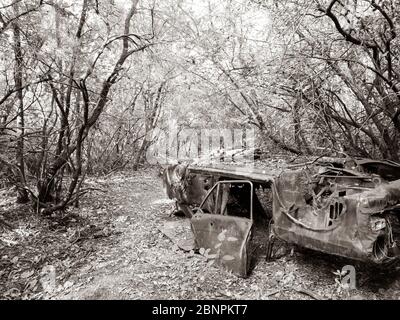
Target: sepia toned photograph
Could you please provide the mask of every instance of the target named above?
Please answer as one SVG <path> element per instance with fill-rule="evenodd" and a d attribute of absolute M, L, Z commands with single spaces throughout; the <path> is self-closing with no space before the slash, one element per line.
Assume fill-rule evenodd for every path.
<path fill-rule="evenodd" d="M 256 312 L 250 301 L 301 300 L 400 300 L 400 0 L 0 0 L 0 300 L 146 300 L 147 315 L 184 317 L 215 315 L 241 316 Z"/>

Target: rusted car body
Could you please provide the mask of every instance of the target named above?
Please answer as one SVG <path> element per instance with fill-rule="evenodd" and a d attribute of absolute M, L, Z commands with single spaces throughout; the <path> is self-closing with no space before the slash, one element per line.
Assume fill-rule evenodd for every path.
<path fill-rule="evenodd" d="M 229 165 L 221 165 L 204 167 L 179 165 L 169 166 L 164 173 L 164 185 L 170 198 L 176 200 L 178 206 L 191 221 L 191 226 L 194 236 L 195 246 L 204 250 L 220 264 L 242 276 L 246 276 L 249 269 L 248 249 L 255 219 L 260 215 L 269 215 L 271 225 L 264 231 L 270 233 L 271 238 L 276 237 L 289 243 L 334 255 L 381 264 L 400 258 L 400 165 L 390 161 L 377 161 L 365 159 L 320 159 L 305 164 L 293 165 L 280 169 L 262 169 Z M 267 189 L 272 190 L 272 212 L 266 212 L 260 204 L 259 194 Z"/>

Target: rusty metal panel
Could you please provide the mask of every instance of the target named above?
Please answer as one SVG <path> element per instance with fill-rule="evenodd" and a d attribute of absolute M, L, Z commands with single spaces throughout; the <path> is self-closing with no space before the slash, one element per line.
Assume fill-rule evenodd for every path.
<path fill-rule="evenodd" d="M 217 175 L 226 178 L 250 180 L 254 182 L 263 183 L 272 183 L 275 177 L 279 175 L 280 171 L 278 170 L 265 170 L 254 167 L 248 166 L 211 165 L 206 167 L 196 166 L 189 166 L 187 170 L 191 173 L 204 174 L 213 175 Z"/>
<path fill-rule="evenodd" d="M 354 258 L 363 259 L 366 255 L 363 249 L 363 245 L 358 237 L 359 232 L 358 227 L 356 211 L 356 206 L 346 202 L 333 194 L 325 198 L 318 205 L 310 202 L 315 200 L 311 194 L 311 189 L 316 186 L 309 186 L 306 181 L 308 175 L 302 170 L 294 172 L 287 172 L 281 175 L 275 182 L 273 189 L 274 201 L 273 205 L 274 233 L 281 239 L 312 249 L 328 253 Z M 335 210 L 335 201 L 340 201 L 342 204 L 342 210 L 335 219 L 331 219 L 331 204 Z"/>
<path fill-rule="evenodd" d="M 358 167 L 360 171 L 362 171 L 371 173 L 376 174 L 385 179 L 389 181 L 392 181 L 400 179 L 400 164 L 389 160 L 383 161 L 374 160 L 368 159 L 356 159 L 354 161 Z"/>
<path fill-rule="evenodd" d="M 286 172 L 276 179 L 272 189 L 274 198 L 273 205 L 274 231 L 279 238 L 309 248 L 328 253 L 361 260 L 369 260 L 379 263 L 386 261 L 388 256 L 376 254 L 376 244 L 380 237 L 393 236 L 386 233 L 392 230 L 370 228 L 374 214 L 386 218 L 383 213 L 391 207 L 400 203 L 400 180 L 389 183 L 385 183 L 374 186 L 373 182 L 357 177 L 353 179 L 338 177 L 329 180 L 321 174 L 313 175 L 314 179 L 310 179 L 311 171 L 303 169 L 293 172 Z M 396 251 L 396 242 L 386 244 L 393 252 Z M 318 197 L 317 191 L 322 189 Z"/>
<path fill-rule="evenodd" d="M 400 256 L 400 165 L 394 162 L 347 158 L 340 159 L 318 159 L 326 165 L 317 165 L 316 161 L 300 164 L 288 165 L 286 169 L 278 171 L 228 165 L 214 165 L 205 167 L 195 166 L 177 166 L 174 170 L 176 179 L 171 182 L 172 197 L 178 200 L 178 204 L 199 205 L 200 199 L 205 213 L 214 213 L 214 215 L 197 215 L 191 226 L 199 232 L 196 236 L 200 245 L 211 250 L 213 245 L 217 245 L 218 230 L 243 230 L 242 226 L 236 225 L 240 218 L 226 215 L 225 209 L 229 206 L 228 191 L 222 187 L 217 190 L 217 194 L 221 193 L 221 199 L 206 190 L 216 187 L 219 180 L 232 179 L 250 183 L 259 183 L 271 187 L 273 192 L 273 230 L 276 236 L 286 241 L 316 250 L 345 257 L 378 263 L 387 262 Z M 245 247 L 223 247 L 227 252 L 239 249 L 237 258 L 239 264 L 218 261 L 236 273 L 245 274 L 243 266 Z M 252 203 L 253 199 L 236 195 L 236 201 L 247 205 L 248 199 Z M 207 224 L 212 222 L 217 226 L 211 228 Z M 231 189 L 230 195 L 235 196 L 235 190 Z M 240 233 L 244 240 L 245 233 Z"/>
<path fill-rule="evenodd" d="M 251 219 L 213 214 L 197 213 L 191 220 L 192 229 L 194 234 L 196 247 L 199 249 L 203 248 L 210 259 L 215 259 L 216 263 L 238 275 L 244 277 L 248 275 L 249 260 L 247 248 L 253 223 Z"/>
<path fill-rule="evenodd" d="M 392 182 L 379 185 L 375 188 L 371 190 L 360 193 L 359 198 L 359 210 L 363 213 L 376 213 L 380 212 L 386 208 L 394 206 L 400 203 L 400 179 Z"/>
<path fill-rule="evenodd" d="M 177 164 L 169 166 L 162 172 L 163 185 L 165 192 L 170 199 L 175 199 L 177 207 L 184 213 L 187 218 L 191 218 L 193 214 L 192 210 L 194 206 L 199 205 L 208 192 L 216 183 L 216 179 L 214 176 L 207 174 L 193 174 L 188 171 L 186 165 Z"/>

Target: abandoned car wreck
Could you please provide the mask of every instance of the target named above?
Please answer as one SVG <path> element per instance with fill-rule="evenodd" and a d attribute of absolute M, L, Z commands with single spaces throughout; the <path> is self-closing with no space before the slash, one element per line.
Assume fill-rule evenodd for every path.
<path fill-rule="evenodd" d="M 262 231 L 266 236 L 266 256 L 271 259 L 273 240 L 277 238 L 286 242 L 325 253 L 378 264 L 384 264 L 397 260 L 400 256 L 400 165 L 391 161 L 378 161 L 366 159 L 352 159 L 321 158 L 308 163 L 287 166 L 282 169 L 266 169 L 222 164 L 205 166 L 186 165 L 180 164 L 168 166 L 163 173 L 164 187 L 169 198 L 176 200 L 177 207 L 188 218 L 193 235 L 193 247 L 204 251 L 218 263 L 227 269 L 241 276 L 248 276 L 250 265 L 249 251 L 251 247 L 254 227 L 261 218 L 269 222 L 263 225 Z M 269 209 L 265 205 L 265 194 L 271 198 Z"/>

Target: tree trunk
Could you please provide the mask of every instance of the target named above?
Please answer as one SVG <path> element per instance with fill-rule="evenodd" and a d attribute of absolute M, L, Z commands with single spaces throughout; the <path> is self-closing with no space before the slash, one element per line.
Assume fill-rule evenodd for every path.
<path fill-rule="evenodd" d="M 135 157 L 133 168 L 134 171 L 137 171 L 140 165 L 144 155 L 147 151 L 148 147 L 150 143 L 147 139 L 147 135 L 142 142 L 141 146 L 137 153 Z"/>
<path fill-rule="evenodd" d="M 28 194 L 24 187 L 26 184 L 25 170 L 24 157 L 24 111 L 22 83 L 23 79 L 23 61 L 22 52 L 20 31 L 19 26 L 17 22 L 13 22 L 13 33 L 14 47 L 13 47 L 15 58 L 15 67 L 14 74 L 15 86 L 17 91 L 16 94 L 18 102 L 18 112 L 17 116 L 18 138 L 16 144 L 16 160 L 19 171 L 19 181 L 20 185 L 18 189 L 18 193 L 17 200 L 18 203 L 27 203 L 29 200 Z M 14 10 L 18 15 L 18 3 L 14 3 Z"/>
<path fill-rule="evenodd" d="M 299 104 L 301 101 L 302 97 L 299 97 L 292 108 L 292 113 L 294 128 L 294 138 L 295 144 L 298 150 L 299 150 L 305 154 L 309 154 L 311 153 L 303 134 L 301 124 L 301 119 L 299 113 L 300 106 Z"/>
<path fill-rule="evenodd" d="M 91 113 L 89 113 L 90 97 L 85 83 L 87 79 L 91 74 L 94 66 L 89 69 L 85 77 L 79 81 L 79 90 L 81 91 L 83 100 L 83 121 L 79 129 L 76 137 L 69 144 L 64 144 L 61 152 L 59 156 L 53 158 L 53 160 L 47 171 L 46 178 L 38 185 L 40 206 L 44 207 L 43 214 L 48 215 L 58 210 L 64 209 L 74 198 L 82 171 L 82 148 L 91 128 L 95 125 L 108 101 L 108 95 L 111 88 L 118 80 L 118 76 L 126 59 L 136 52 L 142 51 L 150 45 L 147 44 L 130 50 L 130 43 L 127 37 L 122 37 L 122 51 L 119 58 L 116 62 L 113 69 L 107 79 L 103 81 L 101 90 L 98 96 L 97 101 Z M 67 194 L 62 201 L 55 204 L 47 203 L 52 201 L 52 195 L 51 190 L 54 189 L 54 180 L 61 169 L 68 164 L 68 159 L 76 152 L 76 162 L 74 170 L 73 178 L 69 186 Z M 136 8 L 139 0 L 134 0 L 126 17 L 125 22 L 124 35 L 130 35 L 130 22 L 136 12 Z M 76 38 L 80 38 L 87 11 L 88 1 L 84 0 L 81 18 Z M 59 105 L 62 113 L 62 104 Z M 73 85 L 70 82 L 69 86 Z"/>

